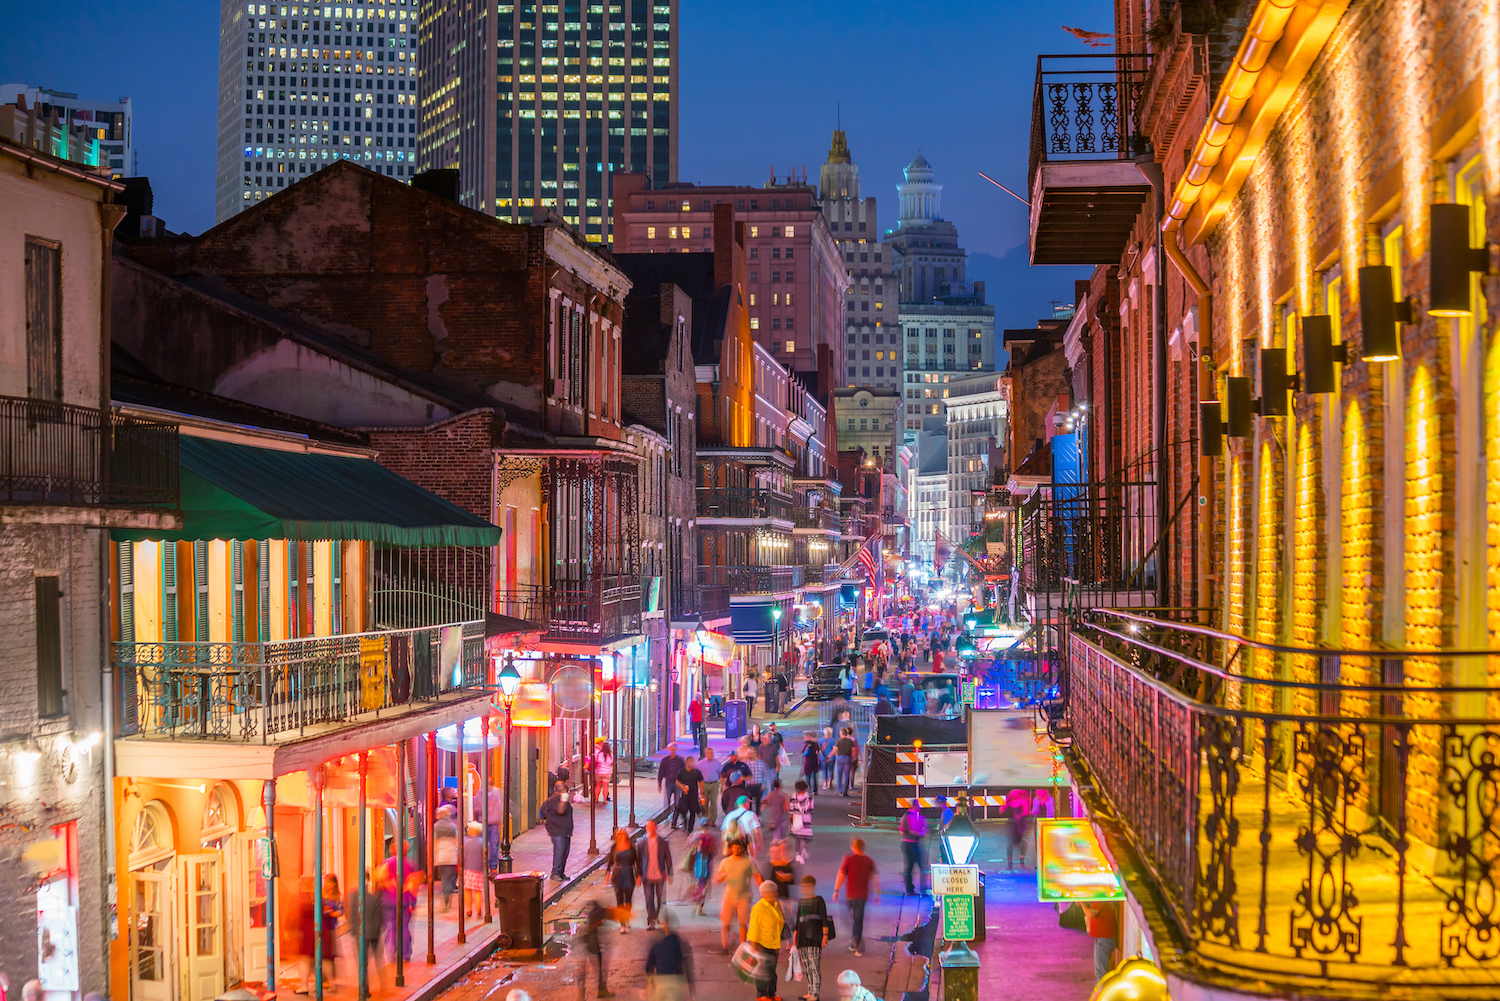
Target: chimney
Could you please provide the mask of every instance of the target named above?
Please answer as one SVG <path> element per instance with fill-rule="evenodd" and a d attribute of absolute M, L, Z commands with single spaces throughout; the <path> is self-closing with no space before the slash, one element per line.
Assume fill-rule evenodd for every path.
<path fill-rule="evenodd" d="M 735 262 L 737 245 L 742 244 L 742 226 L 736 222 L 734 205 L 726 203 L 713 205 L 714 276 L 714 288 L 719 289 L 736 282 Z"/>
<path fill-rule="evenodd" d="M 441 198 L 457 203 L 459 195 L 460 171 L 454 167 L 446 169 L 430 169 L 413 176 L 411 183 L 413 187 Z"/>

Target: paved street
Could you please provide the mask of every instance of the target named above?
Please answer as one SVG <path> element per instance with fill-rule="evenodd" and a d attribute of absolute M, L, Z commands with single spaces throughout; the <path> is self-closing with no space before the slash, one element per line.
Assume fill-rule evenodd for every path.
<path fill-rule="evenodd" d="M 863 837 L 880 870 L 883 896 L 867 910 L 865 956 L 858 957 L 849 952 L 850 922 L 845 904 L 832 907 L 838 938 L 823 955 L 823 998 L 837 998 L 836 976 L 852 968 L 879 998 L 917 1000 L 941 996 L 937 975 L 928 983 L 932 927 L 923 927 L 932 915 L 931 897 L 903 896 L 899 838 L 892 824 L 858 830 L 850 821 L 858 816 L 858 799 L 825 794 L 818 798 L 809 864 L 798 871 L 814 874 L 826 900 L 831 894 L 835 873 L 852 836 Z M 997 872 L 1006 864 L 997 829 L 984 829 L 979 858 L 989 873 L 988 942 L 975 944 L 981 958 L 981 998 L 1084 999 L 1092 986 L 1090 941 L 1083 934 L 1059 929 L 1053 907 L 1036 902 L 1034 871 Z M 496 955 L 465 977 L 443 996 L 454 1001 L 500 998 L 517 986 L 539 999 L 594 998 L 593 969 L 585 971 L 583 948 L 570 937 L 567 922 L 579 920 L 589 899 L 613 905 L 613 895 L 601 870 L 570 889 L 544 914 L 550 941 L 545 962 L 518 962 Z M 712 895 L 704 917 L 696 917 L 690 904 L 678 903 L 688 890 L 688 878 L 679 872 L 668 895 L 693 951 L 698 998 L 753 998 L 753 988 L 735 977 L 719 944 L 718 893 Z M 610 923 L 603 934 L 609 988 L 624 1001 L 646 996 L 645 955 L 656 934 L 644 931 L 644 901 L 637 890 L 634 928 L 623 935 Z M 784 730 L 794 739 L 816 719 L 815 707 L 790 717 Z M 800 997 L 806 985 L 786 982 L 786 950 L 779 960 L 781 997 Z M 669 832 L 676 858 L 686 842 L 682 832 Z M 582 847 L 576 849 L 570 870 L 580 865 Z"/>

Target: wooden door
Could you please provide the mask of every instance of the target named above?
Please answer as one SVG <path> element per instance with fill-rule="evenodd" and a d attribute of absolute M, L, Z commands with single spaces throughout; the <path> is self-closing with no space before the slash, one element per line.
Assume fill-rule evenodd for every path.
<path fill-rule="evenodd" d="M 165 871 L 145 870 L 131 873 L 129 930 L 131 1001 L 175 1001 L 176 990 L 174 984 L 176 953 L 174 915 L 174 873 L 169 869 Z"/>
<path fill-rule="evenodd" d="M 181 959 L 183 1001 L 211 1001 L 224 991 L 224 946 L 223 855 L 217 851 L 198 855 L 180 856 L 178 860 L 184 919 Z"/>

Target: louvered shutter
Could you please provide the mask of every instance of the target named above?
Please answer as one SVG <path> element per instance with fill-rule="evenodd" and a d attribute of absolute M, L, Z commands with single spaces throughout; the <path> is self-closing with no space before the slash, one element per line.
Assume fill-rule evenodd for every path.
<path fill-rule="evenodd" d="M 231 566 L 231 624 L 230 639 L 234 642 L 241 642 L 245 641 L 244 614 L 245 610 L 244 599 L 244 548 L 242 540 L 230 540 Z"/>
<path fill-rule="evenodd" d="M 163 641 L 168 642 L 175 642 L 179 640 L 177 562 L 177 544 L 172 542 L 162 544 L 163 616 Z"/>

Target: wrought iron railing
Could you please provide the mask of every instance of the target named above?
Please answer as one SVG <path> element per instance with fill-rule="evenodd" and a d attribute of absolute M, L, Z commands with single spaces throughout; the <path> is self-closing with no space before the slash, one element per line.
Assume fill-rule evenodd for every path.
<path fill-rule="evenodd" d="M 1031 127 L 1028 190 L 1034 185 L 1037 172 L 1043 162 L 1132 158 L 1139 128 L 1139 102 L 1145 88 L 1147 57 L 1136 54 L 1098 53 L 1038 56 Z"/>
<path fill-rule="evenodd" d="M 176 507 L 179 498 L 178 425 L 111 415 L 107 440 L 99 409 L 25 398 L 0 397 L 0 497 L 9 502 L 99 506 L 106 505 Z"/>
<path fill-rule="evenodd" d="M 272 642 L 121 642 L 113 644 L 121 736 L 269 740 L 282 734 L 303 732 L 310 725 L 343 723 L 401 705 L 434 700 L 448 693 L 477 688 L 484 683 L 484 622 L 470 621 L 431 627 L 305 638 Z"/>
<path fill-rule="evenodd" d="M 763 594 L 779 593 L 803 586 L 803 568 L 795 566 L 705 566 L 699 565 L 699 587 L 727 589 L 732 595 Z"/>
<path fill-rule="evenodd" d="M 791 520 L 793 501 L 790 495 L 767 488 L 715 488 L 699 487 L 697 494 L 698 499 L 697 508 L 699 518 L 733 518 Z"/>
<path fill-rule="evenodd" d="M 497 592 L 496 612 L 539 623 L 545 636 L 552 638 L 590 638 L 619 636 L 639 632 L 642 606 L 641 578 L 627 575 L 610 575 L 602 577 L 573 581 L 557 581 L 550 585 L 522 585 L 514 589 Z"/>
<path fill-rule="evenodd" d="M 839 527 L 839 516 L 837 512 L 821 507 L 799 507 L 794 509 L 792 521 L 795 528 L 810 529 L 829 531 L 837 531 Z"/>
<path fill-rule="evenodd" d="M 1330 650 L 1258 643 L 1200 626 L 1121 611 L 1094 610 L 1083 615 L 1068 639 L 1066 718 L 1081 789 L 1095 792 L 1094 815 L 1107 825 L 1117 820 L 1132 849 L 1151 874 L 1176 926 L 1193 947 L 1183 961 L 1269 983 L 1268 990 L 1326 994 L 1306 978 L 1327 978 L 1358 994 L 1424 987 L 1440 996 L 1462 996 L 1477 976 L 1491 991 L 1500 938 L 1494 885 L 1500 870 L 1500 687 L 1488 683 L 1500 661 L 1497 651 Z"/>

